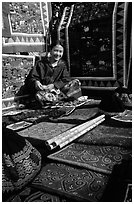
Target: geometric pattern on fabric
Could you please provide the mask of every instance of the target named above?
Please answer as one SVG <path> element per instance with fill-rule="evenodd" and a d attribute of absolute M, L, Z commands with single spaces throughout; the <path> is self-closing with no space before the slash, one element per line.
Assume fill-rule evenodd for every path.
<path fill-rule="evenodd" d="M 124 12 L 125 3 L 118 3 L 117 8 L 116 25 L 115 40 L 114 44 L 115 42 L 115 49 L 116 57 L 115 55 L 116 61 L 116 65 L 118 81 L 123 85 L 123 73 L 120 72 L 123 72 L 123 68 L 122 70 L 123 66 L 125 70 L 124 63 L 124 53 L 125 55 L 124 50 L 124 24 L 123 26 L 124 22 L 124 14 L 123 10 Z"/>
<path fill-rule="evenodd" d="M 86 169 L 72 167 L 68 165 L 65 165 L 61 163 L 49 163 L 43 167 L 41 171 L 36 177 L 33 181 L 31 185 L 33 187 L 38 188 L 42 191 L 46 191 L 50 193 L 52 192 L 57 194 L 58 195 L 62 196 L 63 195 L 68 198 L 72 198 L 78 201 L 86 201 L 95 202 L 100 200 L 102 196 L 108 181 L 109 176 L 104 174 L 97 173 Z"/>
<path fill-rule="evenodd" d="M 20 2 L 16 3 L 10 2 L 9 5 L 9 12 L 7 20 L 9 21 L 11 35 L 9 39 L 3 36 L 3 53 L 7 53 L 26 52 L 40 52 L 45 51 L 44 48 L 45 43 L 44 36 L 46 36 L 46 31 L 49 25 L 49 17 L 48 13 L 51 12 L 47 3 L 45 2 Z M 16 18 L 16 25 L 14 22 Z M 18 9 L 19 11 L 19 16 L 18 13 Z"/>
<path fill-rule="evenodd" d="M 126 85 L 125 84 L 127 79 L 126 66 L 126 54 L 127 56 L 125 49 L 126 51 L 126 33 L 127 25 L 126 27 L 127 22 L 128 10 L 128 4 L 129 3 L 125 2 L 117 3 L 115 3 L 112 19 L 112 54 L 113 72 L 113 76 L 108 78 L 107 77 L 103 77 L 98 79 L 98 77 L 89 77 L 89 80 L 87 76 L 85 80 L 84 77 L 77 77 L 81 82 L 82 88 L 91 89 L 89 88 L 102 89 L 114 89 L 117 87 Z M 63 39 L 64 35 L 62 38 Z"/>
<path fill-rule="evenodd" d="M 19 192 L 11 196 L 7 199 L 6 198 L 6 202 L 65 202 L 70 201 L 66 199 L 62 196 L 58 196 L 53 194 L 53 193 L 51 194 L 44 191 L 42 191 L 37 188 L 32 187 L 28 186 L 26 187 Z"/>
<path fill-rule="evenodd" d="M 75 124 L 60 123 L 46 122 L 41 122 L 39 123 L 34 125 L 30 127 L 25 129 L 18 132 L 22 137 L 29 137 L 42 140 L 46 141 L 68 130 L 73 127 L 74 127 Z"/>
<path fill-rule="evenodd" d="M 119 164 L 121 163 L 123 159 L 127 159 L 131 158 L 131 154 L 132 152 L 131 150 L 120 147 L 114 146 L 105 146 L 89 145 L 77 143 L 72 143 L 72 144 L 57 152 L 48 156 L 48 158 L 54 160 L 70 164 L 75 165 L 80 167 L 85 168 L 98 172 L 109 174 L 111 174 L 112 171 L 115 164 Z"/>
<path fill-rule="evenodd" d="M 63 13 L 62 17 L 57 30 L 58 37 L 58 41 L 59 39 L 63 44 L 64 46 L 65 44 L 65 29 L 68 21 L 69 15 L 69 11 L 70 7 L 65 7 Z"/>
<path fill-rule="evenodd" d="M 16 55 L 2 54 L 2 98 L 5 98 L 14 97 L 16 93 L 17 93 L 19 89 L 24 83 L 25 78 L 28 74 L 34 64 L 35 58 L 34 56 L 20 55 Z M 9 107 L 8 106 L 8 103 L 10 103 L 10 101 L 7 101 L 7 106 L 5 101 L 5 106 Z M 4 101 L 3 102 L 4 104 Z"/>
<path fill-rule="evenodd" d="M 3 153 L 2 160 L 3 158 L 2 165 L 2 192 L 5 193 L 12 192 L 20 189 L 26 185 L 26 184 L 32 180 L 39 171 L 41 167 L 41 154 L 26 140 L 25 139 L 25 144 L 24 146 L 19 152 L 11 154 L 11 149 L 8 144 L 5 144 L 9 150 L 10 153 Z M 10 135 L 9 135 L 10 137 L 12 136 Z M 14 143 L 10 144 L 13 145 L 13 144 Z"/>
<path fill-rule="evenodd" d="M 76 140 L 77 143 L 81 143 L 89 145 L 104 145 L 119 146 L 127 148 L 130 147 L 131 149 L 132 145 L 132 128 L 127 128 L 120 127 L 120 128 L 112 126 L 108 126 L 103 123 L 103 125 L 100 125 L 88 132 L 84 135 Z"/>
<path fill-rule="evenodd" d="M 67 65 L 70 72 L 70 64 L 69 49 L 69 44 L 68 29 L 71 19 L 73 13 L 73 9 L 74 5 L 70 6 L 72 7 L 65 7 L 63 12 L 62 17 L 57 30 L 58 38 L 65 48 L 65 52 L 67 63 Z"/>
<path fill-rule="evenodd" d="M 114 18 L 113 17 L 114 22 L 113 29 L 114 27 L 113 38 L 113 46 L 114 50 L 113 55 L 114 64 L 117 74 L 117 80 L 120 86 L 126 86 L 127 77 L 127 55 L 126 51 L 127 45 L 127 29 L 128 17 L 129 13 L 128 12 L 128 3 L 126 2 L 117 2 L 119 3 L 115 3 L 115 8 L 114 10 L 116 14 Z M 115 84 L 114 85 L 115 87 Z"/>

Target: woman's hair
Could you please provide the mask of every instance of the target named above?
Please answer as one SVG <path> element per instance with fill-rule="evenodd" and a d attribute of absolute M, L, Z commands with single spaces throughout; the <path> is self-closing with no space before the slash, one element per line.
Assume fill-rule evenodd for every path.
<path fill-rule="evenodd" d="M 54 41 L 56 42 L 52 42 L 52 44 L 50 46 L 50 50 L 57 45 L 61 45 L 63 48 L 63 43 L 59 40 Z"/>

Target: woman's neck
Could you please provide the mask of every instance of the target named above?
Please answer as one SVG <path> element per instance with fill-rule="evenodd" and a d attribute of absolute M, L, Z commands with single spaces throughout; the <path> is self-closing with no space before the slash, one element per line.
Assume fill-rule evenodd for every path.
<path fill-rule="evenodd" d="M 50 57 L 49 60 L 49 61 L 52 66 L 53 67 L 57 66 L 58 62 L 58 60 L 57 62 L 54 58 Z"/>

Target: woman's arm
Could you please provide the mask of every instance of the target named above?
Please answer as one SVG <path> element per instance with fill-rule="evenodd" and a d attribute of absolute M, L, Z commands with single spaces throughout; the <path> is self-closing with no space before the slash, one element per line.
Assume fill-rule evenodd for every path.
<path fill-rule="evenodd" d="M 39 61 L 37 61 L 35 65 L 30 72 L 25 81 L 25 84 L 29 91 L 31 92 L 35 92 L 39 90 L 43 90 L 46 88 L 42 85 L 42 81 L 45 74 L 45 68 L 43 62 Z"/>

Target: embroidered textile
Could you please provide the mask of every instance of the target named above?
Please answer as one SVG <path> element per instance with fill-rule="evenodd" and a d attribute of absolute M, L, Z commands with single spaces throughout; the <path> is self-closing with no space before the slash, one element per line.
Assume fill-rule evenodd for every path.
<path fill-rule="evenodd" d="M 49 193 L 43 190 L 43 191 L 38 189 L 38 188 L 28 186 L 26 187 L 22 190 L 22 191 L 17 194 L 10 196 L 7 200 L 6 198 L 6 202 L 67 202 L 72 201 L 72 199 L 70 200 L 64 197 L 65 196 L 56 195 L 53 193 Z"/>
<path fill-rule="evenodd" d="M 20 189 L 33 179 L 40 169 L 41 165 L 41 156 L 39 152 L 33 147 L 31 143 L 12 131 L 10 130 L 3 130 L 3 134 L 2 145 L 3 149 L 2 150 L 2 192 L 5 193 Z"/>
<path fill-rule="evenodd" d="M 57 194 L 58 195 L 62 196 L 63 195 L 67 197 L 68 198 L 72 198 L 76 200 L 77 201 L 88 201 L 92 202 L 99 201 L 101 198 L 103 194 L 105 188 L 108 181 L 109 176 L 91 171 L 83 168 L 77 168 L 66 165 L 59 163 L 51 163 L 44 166 L 39 174 L 33 181 L 31 185 L 32 186 L 48 192 L 52 192 Z"/>
<path fill-rule="evenodd" d="M 119 164 L 124 159 L 128 160 L 127 159 L 131 158 L 132 151 L 130 150 L 132 149 L 127 149 L 119 147 L 113 146 L 98 146 L 81 144 L 75 143 L 70 144 L 72 145 L 67 146 L 63 149 L 55 153 L 48 156 L 48 158 L 58 161 L 66 163 L 71 164 L 85 168 L 99 172 L 110 174 L 115 164 Z"/>
<path fill-rule="evenodd" d="M 132 146 L 132 129 L 127 127 L 122 127 L 108 126 L 106 126 L 108 125 L 103 123 L 103 125 L 100 125 L 95 128 L 92 130 L 88 132 L 77 140 L 76 142 L 85 144 L 94 145 L 108 145 L 115 146 L 130 147 Z"/>

